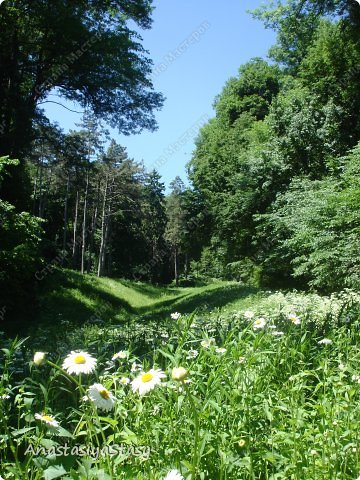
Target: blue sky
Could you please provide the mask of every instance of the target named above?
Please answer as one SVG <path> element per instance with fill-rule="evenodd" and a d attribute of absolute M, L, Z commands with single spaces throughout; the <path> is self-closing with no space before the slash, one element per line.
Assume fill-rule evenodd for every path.
<path fill-rule="evenodd" d="M 122 145 L 126 147 L 130 157 L 138 161 L 143 160 L 148 170 L 155 166 L 162 176 L 167 187 L 176 174 L 186 181 L 186 163 L 190 160 L 196 136 L 201 125 L 214 115 L 212 106 L 215 96 L 220 93 L 226 81 L 232 76 L 236 76 L 239 66 L 253 57 L 265 57 L 269 48 L 276 40 L 273 32 L 264 28 L 262 23 L 253 19 L 247 10 L 255 8 L 261 4 L 260 0 L 210 0 L 155 0 L 154 22 L 151 30 L 141 32 L 143 43 L 154 63 L 153 81 L 155 89 L 162 92 L 166 98 L 165 105 L 156 115 L 159 127 L 155 133 L 145 132 L 139 135 L 129 136 L 120 135 L 112 129 L 110 134 Z M 74 124 L 80 120 L 81 115 L 73 114 L 56 104 L 47 103 L 45 110 L 50 119 L 58 122 L 65 131 L 76 128 Z M 68 103 L 64 104 L 71 108 L 81 110 L 78 106 Z"/>

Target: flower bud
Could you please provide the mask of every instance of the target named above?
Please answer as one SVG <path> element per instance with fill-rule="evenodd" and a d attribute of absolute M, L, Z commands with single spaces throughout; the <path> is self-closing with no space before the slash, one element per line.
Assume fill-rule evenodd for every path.
<path fill-rule="evenodd" d="M 178 381 L 184 381 L 188 374 L 188 371 L 183 367 L 179 367 L 177 368 L 173 368 L 172 371 L 172 379 Z"/>
<path fill-rule="evenodd" d="M 33 363 L 38 366 L 39 366 L 44 363 L 45 359 L 45 353 L 43 352 L 36 352 L 34 356 Z"/>

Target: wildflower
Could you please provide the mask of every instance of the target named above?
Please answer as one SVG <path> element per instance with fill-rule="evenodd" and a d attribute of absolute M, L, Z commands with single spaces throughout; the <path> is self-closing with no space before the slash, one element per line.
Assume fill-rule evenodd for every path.
<path fill-rule="evenodd" d="M 121 359 L 126 359 L 128 355 L 128 352 L 124 351 L 120 351 L 116 353 L 112 356 L 112 360 Z"/>
<path fill-rule="evenodd" d="M 45 359 L 45 353 L 43 352 L 37 352 L 34 354 L 33 363 L 37 366 L 39 366 L 44 363 Z"/>
<path fill-rule="evenodd" d="M 284 335 L 284 332 L 280 331 L 273 331 L 272 334 L 274 336 L 280 336 Z"/>
<path fill-rule="evenodd" d="M 53 416 L 42 413 L 44 414 L 35 413 L 35 419 L 39 420 L 49 426 L 52 427 L 56 428 L 59 427 L 59 423 L 57 422 Z"/>
<path fill-rule="evenodd" d="M 313 449 L 310 451 L 310 455 L 314 455 L 313 456 L 317 455 L 317 451 Z"/>
<path fill-rule="evenodd" d="M 2 400 L 6 400 L 10 399 L 10 396 L 8 394 L 5 394 L 1 395 L 0 399 Z"/>
<path fill-rule="evenodd" d="M 63 363 L 62 368 L 67 371 L 68 374 L 79 374 L 83 373 L 87 374 L 93 372 L 95 369 L 96 363 L 96 359 L 94 358 L 86 352 L 80 351 L 82 352 L 76 352 L 72 351 L 65 359 Z"/>
<path fill-rule="evenodd" d="M 292 313 L 290 314 L 289 314 L 287 318 L 295 325 L 299 325 L 301 323 L 300 319 L 296 314 Z"/>
<path fill-rule="evenodd" d="M 264 328 L 266 324 L 266 320 L 263 318 L 259 318 L 254 322 L 253 327 L 255 330 Z"/>
<path fill-rule="evenodd" d="M 215 344 L 215 340 L 214 338 L 210 338 L 208 339 L 202 340 L 200 344 L 203 348 L 209 348 L 210 346 Z"/>
<path fill-rule="evenodd" d="M 353 375 L 352 378 L 352 380 L 358 382 L 356 383 L 360 383 L 360 375 Z"/>
<path fill-rule="evenodd" d="M 255 313 L 254 312 L 250 310 L 246 310 L 244 313 L 245 318 L 249 319 L 249 320 L 253 318 L 255 315 Z"/>
<path fill-rule="evenodd" d="M 139 391 L 138 392 L 141 396 L 154 389 L 156 385 L 161 385 L 161 379 L 165 377 L 165 374 L 159 369 L 152 369 L 147 372 L 143 372 L 136 378 L 131 382 L 133 392 Z"/>
<path fill-rule="evenodd" d="M 184 478 L 175 468 L 168 473 L 164 479 L 165 480 L 184 480 Z"/>
<path fill-rule="evenodd" d="M 246 443 L 244 439 L 241 439 L 238 443 L 239 447 L 241 447 L 241 448 L 245 446 L 245 442 Z"/>
<path fill-rule="evenodd" d="M 141 365 L 140 365 L 135 362 L 133 362 L 131 368 L 131 372 L 135 372 L 141 370 L 142 366 L 141 368 Z"/>
<path fill-rule="evenodd" d="M 120 383 L 124 385 L 126 385 L 130 383 L 130 379 L 126 377 L 122 377 L 120 380 Z"/>
<path fill-rule="evenodd" d="M 88 391 L 88 395 L 91 401 L 95 404 L 97 408 L 107 411 L 114 409 L 115 400 L 114 396 L 101 384 L 96 383 L 90 387 Z"/>
<path fill-rule="evenodd" d="M 226 348 L 220 347 L 218 349 L 217 347 L 215 351 L 220 354 L 222 354 L 226 352 L 227 350 Z"/>
<path fill-rule="evenodd" d="M 319 341 L 318 340 L 318 344 L 322 344 L 327 345 L 332 343 L 332 340 L 327 338 L 325 338 L 323 339 Z"/>
<path fill-rule="evenodd" d="M 187 353 L 186 359 L 192 359 L 197 357 L 198 355 L 198 351 L 196 350 L 189 350 Z"/>
<path fill-rule="evenodd" d="M 175 313 L 171 313 L 171 315 L 170 315 L 173 320 L 178 320 L 181 316 L 182 315 L 178 312 L 173 312 Z"/>
<path fill-rule="evenodd" d="M 174 368 L 172 369 L 172 373 L 171 375 L 173 380 L 180 381 L 184 381 L 188 374 L 188 371 L 183 367 L 177 367 L 179 368 Z"/>

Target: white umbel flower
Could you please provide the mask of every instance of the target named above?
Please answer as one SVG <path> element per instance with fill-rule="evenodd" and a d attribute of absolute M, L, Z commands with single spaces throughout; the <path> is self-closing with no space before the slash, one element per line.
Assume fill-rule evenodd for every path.
<path fill-rule="evenodd" d="M 96 383 L 91 386 L 88 391 L 88 395 L 90 400 L 95 404 L 98 409 L 108 411 L 114 409 L 115 400 L 114 396 L 101 384 Z"/>
<path fill-rule="evenodd" d="M 266 324 L 266 320 L 264 318 L 260 318 L 256 320 L 255 321 L 253 325 L 253 329 L 255 330 L 259 329 L 263 329 L 264 328 Z"/>
<path fill-rule="evenodd" d="M 328 345 L 332 343 L 332 340 L 327 338 L 325 338 L 321 340 L 317 343 L 319 344 Z"/>
<path fill-rule="evenodd" d="M 96 366 L 96 359 L 86 352 L 81 351 L 77 352 L 72 351 L 65 359 L 63 363 L 62 368 L 67 371 L 68 374 L 79 374 L 83 373 L 86 374 L 90 373 L 94 371 Z"/>
<path fill-rule="evenodd" d="M 131 382 L 132 389 L 134 392 L 138 392 L 141 396 L 144 395 L 153 389 L 158 385 L 161 385 L 161 379 L 167 376 L 159 369 L 152 369 L 147 372 L 143 372 Z"/>
<path fill-rule="evenodd" d="M 174 469 L 169 472 L 168 473 L 164 479 L 165 480 L 184 480 L 184 477 L 175 469 Z"/>
<path fill-rule="evenodd" d="M 251 319 L 255 316 L 255 313 L 254 312 L 250 310 L 246 310 L 244 313 L 244 317 L 250 320 Z"/>
<path fill-rule="evenodd" d="M 43 352 L 37 352 L 34 354 L 33 363 L 37 366 L 39 366 L 44 363 L 45 359 L 45 353 Z"/>
<path fill-rule="evenodd" d="M 122 385 L 126 385 L 130 383 L 130 379 L 127 377 L 121 377 L 119 381 Z"/>
<path fill-rule="evenodd" d="M 34 419 L 40 420 L 40 421 L 48 426 L 56 428 L 59 427 L 59 423 L 57 422 L 53 416 L 42 413 L 44 414 L 35 413 L 34 417 L 36 418 Z"/>
<path fill-rule="evenodd" d="M 215 340 L 214 338 L 210 338 L 208 339 L 202 340 L 200 344 L 203 348 L 210 348 L 210 346 L 215 345 Z"/>
<path fill-rule="evenodd" d="M 173 312 L 175 313 L 171 313 L 171 315 L 170 315 L 173 320 L 177 320 L 181 317 L 181 313 L 177 312 Z"/>

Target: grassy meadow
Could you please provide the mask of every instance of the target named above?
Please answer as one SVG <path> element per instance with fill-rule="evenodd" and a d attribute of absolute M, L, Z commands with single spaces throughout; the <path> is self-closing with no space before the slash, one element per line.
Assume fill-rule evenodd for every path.
<path fill-rule="evenodd" d="M 3 479 L 62 479 L 239 480 L 357 480 L 360 474 L 359 343 L 360 294 L 349 290 L 327 297 L 311 294 L 257 290 L 234 282 L 216 282 L 195 287 L 157 287 L 138 282 L 83 276 L 70 270 L 49 275 L 43 283 L 38 317 L 21 339 L 2 335 L 0 399 L 0 474 Z"/>

